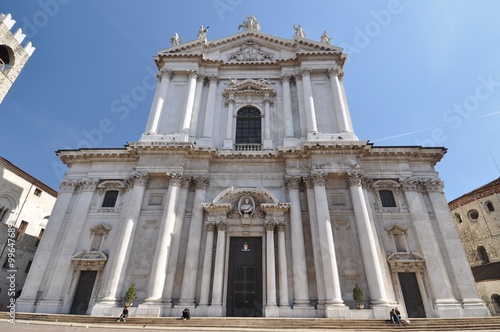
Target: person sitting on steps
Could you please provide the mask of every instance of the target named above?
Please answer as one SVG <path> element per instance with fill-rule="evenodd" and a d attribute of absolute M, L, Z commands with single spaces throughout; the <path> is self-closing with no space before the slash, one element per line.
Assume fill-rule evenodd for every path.
<path fill-rule="evenodd" d="M 182 315 L 181 319 L 184 320 L 189 320 L 190 318 L 190 312 L 188 308 L 185 308 L 182 313 Z"/>
<path fill-rule="evenodd" d="M 393 324 L 400 324 L 400 314 L 398 317 L 398 312 L 400 312 L 395 310 L 398 308 L 393 308 L 390 312 L 390 318 Z"/>
<path fill-rule="evenodd" d="M 126 322 L 126 320 L 128 316 L 128 309 L 127 305 L 124 305 L 124 309 L 123 309 L 122 313 L 117 321 L 122 321 Z"/>

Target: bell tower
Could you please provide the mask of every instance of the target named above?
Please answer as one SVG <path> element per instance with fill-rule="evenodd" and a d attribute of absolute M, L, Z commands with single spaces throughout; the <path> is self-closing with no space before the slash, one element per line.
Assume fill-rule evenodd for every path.
<path fill-rule="evenodd" d="M 33 53 L 35 49 L 30 42 L 26 43 L 24 47 L 21 45 L 26 35 L 22 33 L 22 29 L 18 28 L 13 34 L 11 30 L 16 21 L 12 19 L 11 14 L 0 14 L 0 104 L 30 57 Z"/>

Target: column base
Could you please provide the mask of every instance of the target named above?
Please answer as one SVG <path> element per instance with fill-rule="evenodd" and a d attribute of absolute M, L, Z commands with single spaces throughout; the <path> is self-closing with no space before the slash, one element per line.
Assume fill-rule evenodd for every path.
<path fill-rule="evenodd" d="M 34 298 L 18 298 L 15 303 L 15 308 L 16 312 L 30 312 L 28 313 L 35 312 L 35 311 L 37 304 L 37 300 Z"/>
<path fill-rule="evenodd" d="M 227 139 L 223 141 L 223 150 L 233 150 L 233 141 L 229 139 Z"/>
<path fill-rule="evenodd" d="M 143 303 L 138 306 L 136 312 L 136 316 L 155 317 L 160 317 L 162 312 L 163 307 L 164 305 L 160 302 L 150 302 L 148 303 Z"/>
<path fill-rule="evenodd" d="M 299 147 L 301 142 L 301 140 L 297 138 L 285 138 L 284 141 L 284 147 Z"/>
<path fill-rule="evenodd" d="M 280 310 L 277 306 L 273 305 L 274 306 L 266 306 L 265 310 L 264 308 L 264 313 L 263 313 L 265 317 L 280 317 Z"/>
<path fill-rule="evenodd" d="M 39 301 L 36 307 L 36 312 L 40 313 L 59 314 L 63 312 L 61 312 L 63 304 L 63 303 L 62 299 L 44 299 Z"/>
<path fill-rule="evenodd" d="M 213 142 L 212 138 L 208 137 L 205 137 L 197 139 L 195 143 L 198 148 L 214 147 L 213 146 Z"/>
<path fill-rule="evenodd" d="M 265 150 L 272 150 L 273 148 L 273 144 L 272 140 L 264 140 L 263 143 L 262 149 Z"/>
<path fill-rule="evenodd" d="M 488 317 L 492 315 L 482 299 L 464 299 L 462 302 L 462 317 Z"/>
<path fill-rule="evenodd" d="M 343 304 L 327 304 L 325 308 L 325 317 L 328 318 L 350 318 L 351 314 L 350 313 L 349 307 L 348 307 Z"/>

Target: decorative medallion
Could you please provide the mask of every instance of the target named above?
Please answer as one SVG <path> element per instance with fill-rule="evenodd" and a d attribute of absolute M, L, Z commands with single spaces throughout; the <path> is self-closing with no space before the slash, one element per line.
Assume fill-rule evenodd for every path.
<path fill-rule="evenodd" d="M 245 242 L 242 249 L 241 250 L 241 251 L 246 252 L 250 251 L 252 249 L 249 249 L 249 246 L 247 242 Z"/>

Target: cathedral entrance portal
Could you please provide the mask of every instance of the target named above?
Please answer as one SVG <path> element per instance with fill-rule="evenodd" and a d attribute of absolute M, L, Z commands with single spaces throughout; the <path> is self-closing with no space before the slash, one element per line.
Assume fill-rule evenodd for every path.
<path fill-rule="evenodd" d="M 417 280 L 416 274 L 412 272 L 408 272 L 404 273 L 400 272 L 398 275 L 405 304 L 407 313 L 409 318 L 426 318 L 425 310 L 420 292 L 420 289 Z"/>
<path fill-rule="evenodd" d="M 70 312 L 70 314 L 86 315 L 90 300 L 93 290 L 97 274 L 97 271 L 81 271 L 78 283 L 73 300 Z"/>
<path fill-rule="evenodd" d="M 226 307 L 227 309 L 227 316 L 234 317 L 261 317 L 263 305 L 262 268 L 262 237 L 230 237 L 229 255 L 228 282 Z"/>

